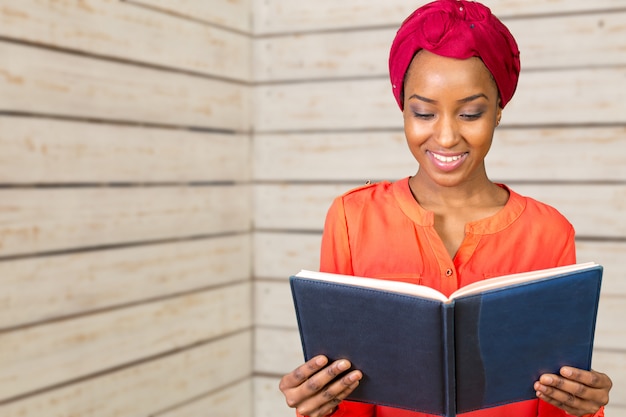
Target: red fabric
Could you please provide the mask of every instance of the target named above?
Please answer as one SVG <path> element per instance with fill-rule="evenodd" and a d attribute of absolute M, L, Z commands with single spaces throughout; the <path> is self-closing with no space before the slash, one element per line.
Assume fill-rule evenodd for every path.
<path fill-rule="evenodd" d="M 389 60 L 389 70 L 394 95 L 401 109 L 403 109 L 403 99 L 404 77 L 416 52 L 425 49 L 435 54 L 451 58 L 464 59 L 472 57 L 480 57 L 494 78 L 501 97 L 501 108 L 511 100 L 516 89 L 520 70 L 519 50 L 516 42 L 509 30 L 491 13 L 490 9 L 480 3 L 461 0 L 438 0 L 421 7 L 408 17 L 400 27 L 392 44 Z"/>
<path fill-rule="evenodd" d="M 385 182 L 359 188 L 337 198 L 328 212 L 323 236 L 320 271 L 389 279 L 427 285 L 448 295 L 460 287 L 490 277 L 575 263 L 574 229 L 570 223 L 553 208 L 509 190 L 510 196 L 506 206 L 493 216 L 466 225 L 466 237 L 454 258 L 450 258 L 443 243 L 434 228 L 434 214 L 423 209 L 412 197 L 407 178 L 394 183 Z M 468 417 L 564 417 L 565 412 L 540 400 L 532 400 L 463 414 Z M 360 403 L 343 401 L 332 417 L 426 417 L 426 414 Z M 604 416 L 601 409 L 595 416 Z M 453 271 L 449 277 L 446 271 Z"/>

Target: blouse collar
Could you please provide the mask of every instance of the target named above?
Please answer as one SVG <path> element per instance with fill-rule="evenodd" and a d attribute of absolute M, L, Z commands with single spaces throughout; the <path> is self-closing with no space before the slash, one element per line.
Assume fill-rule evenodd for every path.
<path fill-rule="evenodd" d="M 521 214 L 526 206 L 526 199 L 513 191 L 503 184 L 496 184 L 509 192 L 509 199 L 503 208 L 493 215 L 483 219 L 467 223 L 465 228 L 466 233 L 479 234 L 491 234 L 499 232 L 503 230 L 513 223 Z M 417 224 L 424 227 L 430 227 L 434 226 L 434 212 L 426 210 L 416 201 L 409 187 L 409 177 L 403 179 L 393 183 L 393 194 L 400 208 L 407 217 Z"/>

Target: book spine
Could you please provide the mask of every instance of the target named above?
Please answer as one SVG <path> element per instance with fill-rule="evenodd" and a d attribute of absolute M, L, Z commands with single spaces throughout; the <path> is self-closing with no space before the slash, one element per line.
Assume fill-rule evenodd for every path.
<path fill-rule="evenodd" d="M 446 303 L 442 304 L 444 348 L 444 359 L 443 357 L 444 367 L 445 395 L 446 417 L 456 417 L 456 398 L 455 353 L 454 320 L 454 300 L 450 303 Z"/>

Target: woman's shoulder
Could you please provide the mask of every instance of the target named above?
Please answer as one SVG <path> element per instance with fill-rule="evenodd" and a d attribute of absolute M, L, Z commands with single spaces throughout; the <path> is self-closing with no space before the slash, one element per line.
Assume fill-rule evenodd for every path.
<path fill-rule="evenodd" d="M 519 200 L 524 207 L 523 211 L 523 215 L 531 220 L 531 221 L 541 223 L 549 223 L 555 226 L 560 223 L 565 226 L 571 227 L 569 220 L 556 208 L 554 206 L 538 200 L 530 196 L 519 194 L 509 188 L 509 192 L 512 198 Z"/>
<path fill-rule="evenodd" d="M 394 183 L 388 181 L 372 182 L 368 181 L 365 185 L 350 189 L 342 194 L 338 198 L 342 200 L 344 204 L 362 204 L 368 201 L 385 198 L 392 195 L 392 188 Z"/>

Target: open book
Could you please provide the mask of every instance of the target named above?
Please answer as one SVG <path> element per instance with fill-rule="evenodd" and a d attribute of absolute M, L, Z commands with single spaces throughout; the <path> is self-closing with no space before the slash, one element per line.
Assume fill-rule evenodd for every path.
<path fill-rule="evenodd" d="M 400 282 L 307 271 L 303 271 L 289 278 L 306 360 L 323 353 L 332 360 L 346 358 L 365 375 L 362 382 L 348 399 L 452 417 L 459 413 L 535 398 L 534 383 L 542 373 L 555 373 L 564 365 L 590 369 L 602 271 L 602 267 L 592 262 L 488 279 L 463 287 L 448 297 L 428 287 Z"/>

